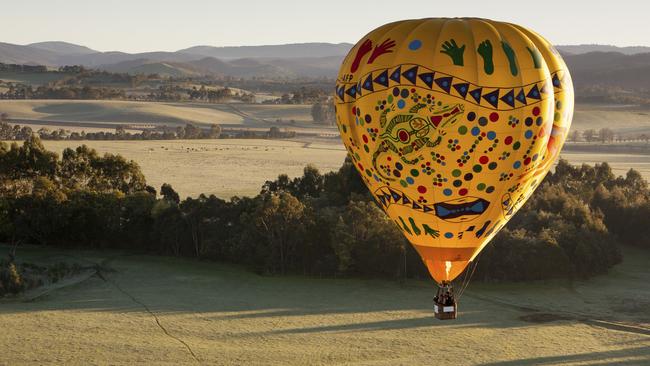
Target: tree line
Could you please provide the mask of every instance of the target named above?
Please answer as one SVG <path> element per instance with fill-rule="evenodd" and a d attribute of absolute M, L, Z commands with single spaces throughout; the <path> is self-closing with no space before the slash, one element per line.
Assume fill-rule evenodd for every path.
<path fill-rule="evenodd" d="M 219 88 L 207 88 L 203 84 L 199 89 L 194 86 L 190 88 L 180 85 L 176 85 L 172 83 L 168 83 L 160 86 L 155 90 L 150 92 L 145 98 L 137 97 L 138 100 L 159 101 L 202 101 L 210 103 L 221 103 L 233 100 L 237 100 L 246 103 L 255 103 L 255 97 L 253 93 L 237 92 L 233 92 L 233 90 L 227 87 Z M 136 97 L 130 97 L 130 99 L 136 99 Z"/>
<path fill-rule="evenodd" d="M 160 130 L 149 129 L 145 129 L 140 132 L 131 132 L 127 131 L 127 126 L 118 126 L 114 132 L 105 131 L 93 132 L 80 132 L 63 129 L 49 129 L 44 127 L 34 131 L 30 126 L 22 126 L 18 124 L 10 124 L 6 122 L 0 122 L 0 136 L 0 140 L 24 140 L 35 134 L 42 140 L 164 140 L 187 139 L 215 139 L 222 138 L 222 129 L 220 125 L 216 124 L 212 124 L 207 128 L 201 128 L 189 123 L 184 126 L 171 127 L 165 126 Z M 0 121 L 4 118 L 0 114 Z"/>
<path fill-rule="evenodd" d="M 628 88 L 609 85 L 575 85 L 576 102 L 581 103 L 604 104 L 637 105 L 643 108 L 650 108 L 650 92 L 647 88 L 633 89 L 633 92 Z"/>
<path fill-rule="evenodd" d="M 127 94 L 125 89 L 119 88 L 98 87 L 87 85 L 60 85 L 56 86 L 46 85 L 35 87 L 19 83 L 8 83 L 6 92 L 0 94 L 0 99 L 53 99 L 72 100 L 76 99 L 89 100 L 129 100 L 162 101 L 181 101 L 188 100 L 193 101 L 197 100 L 212 103 L 221 103 L 231 100 L 237 100 L 247 103 L 254 103 L 254 94 L 234 92 L 228 88 L 206 90 L 203 85 L 199 90 L 195 87 L 189 88 L 178 85 L 168 84 L 162 85 L 143 96 Z"/>
<path fill-rule="evenodd" d="M 104 131 L 94 132 L 80 132 L 63 129 L 50 129 L 43 127 L 35 131 L 30 127 L 17 124 L 10 124 L 6 122 L 0 122 L 0 140 L 11 141 L 23 141 L 36 134 L 41 140 L 71 140 L 75 141 L 90 140 L 162 140 L 195 139 L 256 138 L 280 139 L 295 138 L 297 134 L 294 130 L 282 129 L 276 126 L 270 127 L 267 131 L 241 130 L 235 130 L 224 133 L 220 125 L 212 124 L 207 128 L 201 128 L 189 123 L 184 126 L 171 127 L 163 126 L 157 129 L 145 129 L 140 132 L 127 132 L 128 125 L 116 127 L 115 132 Z M 0 113 L 0 121 L 4 120 Z"/>
<path fill-rule="evenodd" d="M 331 96 L 330 90 L 322 90 L 322 89 L 304 86 L 298 88 L 293 90 L 289 93 L 284 93 L 280 98 L 275 101 L 275 103 L 280 104 L 313 104 L 328 98 Z"/>
<path fill-rule="evenodd" d="M 115 88 L 84 86 L 39 86 L 35 88 L 30 85 L 9 83 L 7 89 L 4 93 L 0 93 L 0 99 L 79 99 L 90 100 L 113 99 L 126 99 L 126 94 L 125 89 Z"/>
<path fill-rule="evenodd" d="M 0 72 L 34 73 L 44 73 L 48 72 L 48 68 L 43 65 L 34 65 L 12 64 L 0 63 Z"/>
<path fill-rule="evenodd" d="M 0 72 L 28 73 L 47 74 L 55 75 L 61 77 L 56 80 L 48 82 L 48 86 L 79 85 L 102 82 L 117 83 L 126 83 L 133 87 L 137 86 L 143 82 L 149 80 L 162 79 L 158 74 L 138 74 L 118 73 L 89 69 L 81 65 L 68 65 L 62 66 L 57 69 L 51 69 L 43 65 L 34 65 L 12 64 L 0 63 Z"/>
<path fill-rule="evenodd" d="M 367 276 L 393 278 L 429 276 L 418 256 L 394 224 L 375 203 L 351 162 L 347 159 L 338 171 L 322 174 L 312 166 L 305 167 L 303 176 L 294 178 L 283 175 L 265 183 L 256 197 L 236 197 L 226 200 L 211 195 L 183 198 L 169 185 L 164 183 L 159 192 L 148 185 L 137 164 L 112 153 L 102 156 L 85 146 L 65 150 L 61 157 L 45 149 L 37 137 L 31 137 L 22 144 L 0 145 L 0 241 L 39 244 L 61 247 L 116 248 L 167 255 L 208 259 L 245 265 L 257 272 L 271 274 L 296 273 L 315 276 Z M 605 272 L 621 260 L 620 242 L 650 249 L 650 226 L 645 223 L 650 213 L 650 194 L 646 181 L 633 169 L 624 177 L 615 177 L 607 164 L 574 167 L 561 160 L 554 173 L 550 173 L 530 200 L 480 255 L 475 278 L 488 281 L 586 277 Z"/>
<path fill-rule="evenodd" d="M 574 130 L 568 135 L 568 141 L 573 142 L 585 142 L 592 143 L 596 142 L 603 143 L 623 142 L 636 141 L 650 142 L 650 134 L 646 133 L 642 133 L 635 136 L 623 136 L 614 132 L 611 128 L 603 128 L 601 129 L 587 129 L 582 131 Z"/>

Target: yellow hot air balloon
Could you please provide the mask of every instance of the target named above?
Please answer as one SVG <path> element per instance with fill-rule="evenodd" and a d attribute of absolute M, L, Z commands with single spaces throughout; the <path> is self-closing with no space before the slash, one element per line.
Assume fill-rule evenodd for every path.
<path fill-rule="evenodd" d="M 431 18 L 395 22 L 381 26 L 364 37 L 353 47 L 343 62 L 337 80 L 335 93 L 337 124 L 348 152 L 376 200 L 414 246 L 437 282 L 447 283 L 457 277 L 522 205 L 540 183 L 556 159 L 568 133 L 573 111 L 573 87 L 567 67 L 554 47 L 539 35 L 519 25 L 477 18 Z"/>

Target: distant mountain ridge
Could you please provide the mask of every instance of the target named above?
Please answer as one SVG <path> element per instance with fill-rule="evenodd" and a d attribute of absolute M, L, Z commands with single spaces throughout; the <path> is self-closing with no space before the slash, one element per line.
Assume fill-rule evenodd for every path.
<path fill-rule="evenodd" d="M 615 52 L 627 55 L 632 55 L 644 53 L 650 53 L 650 47 L 642 46 L 635 46 L 621 47 L 610 45 L 586 44 L 581 45 L 559 45 L 555 48 L 566 54 L 582 54 L 594 52 Z"/>
<path fill-rule="evenodd" d="M 616 52 L 591 52 L 591 53 L 572 55 L 565 55 L 564 59 L 568 66 L 573 80 L 576 87 L 586 87 L 590 85 L 596 85 L 620 88 L 623 89 L 650 90 L 650 53 L 646 53 L 627 55 Z"/>
<path fill-rule="evenodd" d="M 197 46 L 173 52 L 158 52 L 128 53 L 116 51 L 102 52 L 96 51 L 87 47 L 64 42 L 40 42 L 27 45 L 18 45 L 6 43 L 0 43 L 0 62 L 7 63 L 22 63 L 39 64 L 49 66 L 58 66 L 76 64 L 93 67 L 140 59 L 147 59 L 155 61 L 176 62 L 194 61 L 202 58 L 209 57 L 230 60 L 248 58 L 312 58 L 337 56 L 342 57 L 354 46 L 348 43 L 333 44 L 329 43 L 307 43 L 276 45 L 229 47 Z"/>
<path fill-rule="evenodd" d="M 118 51 L 100 52 L 85 46 L 59 41 L 49 41 L 20 45 L 0 42 L 0 62 L 7 63 L 19 63 L 40 64 L 50 66 L 58 66 L 74 64 L 79 64 L 92 67 L 117 63 L 131 60 L 148 59 L 155 61 L 176 62 L 194 61 L 206 57 L 210 57 L 228 60 L 247 58 L 290 59 L 332 57 L 346 55 L 354 45 L 350 43 L 303 43 L 272 45 L 219 47 L 209 46 L 195 46 L 172 52 L 161 51 L 157 52 L 127 53 Z M 616 52 L 627 55 L 633 55 L 643 53 L 650 53 L 650 47 L 641 46 L 627 47 L 620 47 L 608 45 L 588 44 L 584 45 L 560 45 L 555 47 L 563 53 L 575 55 L 593 52 Z"/>
<path fill-rule="evenodd" d="M 68 65 L 82 65 L 88 67 L 117 72 L 136 73 L 150 72 L 168 76 L 190 76 L 204 74 L 224 75 L 238 77 L 271 77 L 280 78 L 303 77 L 335 77 L 342 59 L 353 45 L 348 43 L 307 43 L 276 45 L 228 47 L 196 46 L 174 52 L 148 52 L 132 54 L 118 51 L 104 52 L 95 51 L 87 47 L 64 42 L 40 42 L 27 45 L 19 45 L 0 43 L 0 63 L 8 63 L 42 65 L 53 67 Z"/>
<path fill-rule="evenodd" d="M 100 52 L 87 47 L 64 42 L 53 41 L 21 45 L 0 43 L 0 62 L 49 66 L 78 65 L 115 72 L 135 73 L 157 73 L 161 75 L 178 77 L 183 76 L 214 75 L 240 77 L 292 78 L 296 77 L 335 78 L 343 58 L 354 45 L 347 43 L 309 43 L 231 47 L 196 46 L 173 52 L 148 52 L 131 54 L 123 52 Z M 620 47 L 604 45 L 561 45 L 556 48 L 563 54 L 577 85 L 604 84 L 623 87 L 647 88 L 650 83 L 650 47 Z"/>

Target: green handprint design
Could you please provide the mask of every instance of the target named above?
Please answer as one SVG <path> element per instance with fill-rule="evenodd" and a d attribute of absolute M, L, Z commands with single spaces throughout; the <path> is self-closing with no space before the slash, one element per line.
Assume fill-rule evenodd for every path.
<path fill-rule="evenodd" d="M 462 66 L 464 65 L 463 56 L 464 51 L 466 46 L 462 44 L 462 47 L 459 47 L 454 39 L 450 39 L 450 40 L 443 43 L 441 52 L 450 56 L 454 64 L 455 65 Z"/>
<path fill-rule="evenodd" d="M 527 49 L 531 55 L 531 59 L 532 58 L 534 63 L 534 67 L 537 69 L 541 68 L 542 64 L 542 58 L 541 54 L 537 48 L 530 49 L 532 48 L 527 47 Z"/>
<path fill-rule="evenodd" d="M 478 45 L 477 52 L 482 56 L 484 64 L 484 70 L 486 74 L 490 75 L 494 72 L 493 55 L 493 50 L 491 42 L 489 40 L 485 40 Z"/>
<path fill-rule="evenodd" d="M 515 53 L 514 51 L 508 43 L 504 41 L 502 41 L 502 47 L 508 59 L 510 67 L 511 74 L 514 76 L 518 76 L 518 69 L 516 63 Z"/>
<path fill-rule="evenodd" d="M 431 236 L 431 237 L 435 238 L 439 237 L 439 231 L 434 229 L 433 229 L 426 224 L 423 224 L 423 228 L 424 228 L 426 234 Z"/>
<path fill-rule="evenodd" d="M 408 219 L 411 226 L 415 235 L 421 235 L 421 231 L 418 227 L 413 219 L 414 218 L 409 217 Z"/>
<path fill-rule="evenodd" d="M 409 228 L 406 224 L 401 216 L 398 216 L 398 218 L 400 221 L 402 225 L 403 229 L 411 235 L 413 235 L 413 234 Z"/>

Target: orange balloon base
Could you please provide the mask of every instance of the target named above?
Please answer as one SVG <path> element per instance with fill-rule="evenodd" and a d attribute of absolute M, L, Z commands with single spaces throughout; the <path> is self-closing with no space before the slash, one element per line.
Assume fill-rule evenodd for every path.
<path fill-rule="evenodd" d="M 414 245 L 427 267 L 432 277 L 439 283 L 446 281 L 451 281 L 460 275 L 468 265 L 471 258 L 476 248 L 466 247 L 468 248 L 442 248 Z"/>

